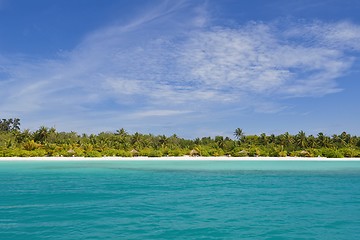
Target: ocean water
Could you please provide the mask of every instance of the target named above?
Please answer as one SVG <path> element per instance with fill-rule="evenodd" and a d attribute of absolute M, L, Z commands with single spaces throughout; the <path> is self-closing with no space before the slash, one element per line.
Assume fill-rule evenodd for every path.
<path fill-rule="evenodd" d="M 17 162 L 5 161 L 0 163 L 0 240 L 47 239 L 167 239 L 332 239 L 360 239 L 360 162 L 332 162 L 244 161 L 131 161 L 57 162 L 23 161 Z"/>

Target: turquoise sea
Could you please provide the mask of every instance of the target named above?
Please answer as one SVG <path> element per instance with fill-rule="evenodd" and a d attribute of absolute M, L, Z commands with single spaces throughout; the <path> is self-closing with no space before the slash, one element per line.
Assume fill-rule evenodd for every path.
<path fill-rule="evenodd" d="M 349 162 L 283 161 L 134 161 L 76 161 L 72 162 L 10 161 L 2 161 L 0 165 L 0 240 L 47 239 L 65 240 L 74 239 L 250 239 L 360 239 L 360 161 Z"/>

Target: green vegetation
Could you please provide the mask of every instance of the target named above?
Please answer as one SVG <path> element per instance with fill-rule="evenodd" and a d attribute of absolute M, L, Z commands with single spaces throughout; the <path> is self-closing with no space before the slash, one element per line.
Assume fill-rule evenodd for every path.
<path fill-rule="evenodd" d="M 146 156 L 150 157 L 191 155 L 208 156 L 236 156 L 247 157 L 260 156 L 283 157 L 287 156 L 310 157 L 329 157 L 333 158 L 354 157 L 360 157 L 360 137 L 354 136 L 344 132 L 339 135 L 327 136 L 322 133 L 307 136 L 302 130 L 297 135 L 292 135 L 287 132 L 279 135 L 268 135 L 264 133 L 260 135 L 245 135 L 241 128 L 237 128 L 234 133 L 235 140 L 222 136 L 197 138 L 193 140 L 181 138 L 176 135 L 168 136 L 136 133 L 132 134 L 127 133 L 124 129 L 120 129 L 115 132 L 105 132 L 90 135 L 84 134 L 80 135 L 75 132 L 59 132 L 54 128 L 41 127 L 33 132 L 26 130 L 20 131 L 20 119 L 1 119 L 0 124 L 0 157 L 11 157 L 15 156 L 22 157 L 61 156 L 67 157 L 76 156 L 92 157 L 113 156 L 129 157 L 136 156 Z"/>

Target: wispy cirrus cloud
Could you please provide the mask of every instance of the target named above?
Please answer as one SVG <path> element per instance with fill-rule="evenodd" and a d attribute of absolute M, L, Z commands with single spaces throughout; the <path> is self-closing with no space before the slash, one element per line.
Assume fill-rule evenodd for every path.
<path fill-rule="evenodd" d="M 133 115 L 142 120 L 150 119 L 160 124 L 164 118 L 169 121 L 168 117 L 187 119 L 194 119 L 194 113 L 205 118 L 235 106 L 242 109 L 252 109 L 259 112 L 276 112 L 288 107 L 281 100 L 285 98 L 320 96 L 341 91 L 337 80 L 350 69 L 355 58 L 352 52 L 359 52 L 360 26 L 350 22 L 330 23 L 316 21 L 299 24 L 294 22 L 284 26 L 276 23 L 251 22 L 233 27 L 213 26 L 205 5 L 192 6 L 188 1 L 180 1 L 175 4 L 166 0 L 162 4 L 146 11 L 143 15 L 125 24 L 117 24 L 96 30 L 84 38 L 77 47 L 51 59 L 32 59 L 16 57 L 0 56 L 1 74 L 0 87 L 8 91 L 1 91 L 0 96 L 3 100 L 0 104 L 0 110 L 4 113 L 20 113 L 30 117 L 43 113 L 44 119 L 33 120 L 35 125 L 52 120 L 58 115 L 71 115 L 74 121 L 78 122 L 80 131 L 102 130 L 120 125 L 134 125 Z M 108 124 L 104 127 L 94 115 L 106 116 Z M 67 119 L 58 124 L 64 128 L 71 125 L 71 119 Z M 92 122 L 87 125 L 83 122 Z"/>
<path fill-rule="evenodd" d="M 348 21 L 344 21 L 331 23 L 326 23 L 319 21 L 314 21 L 312 22 L 306 22 L 294 23 L 292 28 L 287 29 L 284 33 L 285 37 L 292 39 L 294 38 L 298 38 L 304 42 L 304 44 L 307 43 L 309 47 L 315 45 L 323 46 L 323 47 L 345 51 L 349 51 L 353 50 L 360 51 L 360 26 L 352 23 Z"/>
<path fill-rule="evenodd" d="M 204 84 L 220 90 L 232 89 L 234 93 L 247 93 L 285 97 L 301 97 L 326 94 L 339 91 L 336 85 L 336 79 L 346 72 L 352 63 L 352 58 L 345 55 L 341 49 L 317 42 L 310 46 L 303 46 L 299 41 L 292 41 L 278 33 L 279 29 L 275 26 L 263 24 L 252 23 L 235 29 L 221 28 L 216 28 L 209 31 L 195 33 L 186 45 L 182 60 L 184 65 L 191 74 L 192 79 L 197 79 L 198 83 Z M 296 29 L 297 32 L 303 29 Z"/>

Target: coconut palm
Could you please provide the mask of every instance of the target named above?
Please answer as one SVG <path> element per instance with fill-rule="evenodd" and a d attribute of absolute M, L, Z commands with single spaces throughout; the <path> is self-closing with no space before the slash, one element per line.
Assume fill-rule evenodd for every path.
<path fill-rule="evenodd" d="M 168 139 L 165 135 L 161 135 L 159 138 L 159 143 L 161 144 L 161 148 L 165 148 L 166 143 L 167 145 Z"/>
<path fill-rule="evenodd" d="M 316 140 L 314 136 L 313 135 L 309 135 L 307 138 L 307 146 L 311 148 L 316 148 Z"/>
<path fill-rule="evenodd" d="M 19 118 L 15 118 L 13 119 L 13 123 L 12 130 L 14 130 L 19 131 L 20 129 L 20 119 Z"/>
<path fill-rule="evenodd" d="M 45 143 L 44 142 L 46 141 L 49 134 L 49 128 L 45 127 L 46 126 L 41 126 L 34 134 L 34 138 L 35 142 Z"/>
<path fill-rule="evenodd" d="M 296 138 L 296 142 L 299 147 L 303 149 L 307 147 L 307 138 L 305 132 L 301 130 L 295 137 Z"/>
<path fill-rule="evenodd" d="M 120 129 L 115 131 L 117 132 L 114 134 L 121 136 L 122 137 L 126 137 L 128 135 L 127 131 L 123 128 Z"/>
<path fill-rule="evenodd" d="M 225 143 L 224 140 L 223 136 L 216 136 L 215 139 L 215 141 L 217 145 L 219 148 L 223 148 Z"/>
<path fill-rule="evenodd" d="M 268 138 L 266 134 L 264 133 L 262 133 L 259 138 L 259 141 L 260 145 L 267 146 L 268 144 Z"/>
<path fill-rule="evenodd" d="M 245 137 L 243 130 L 241 128 L 237 128 L 236 130 L 235 128 L 234 135 L 235 137 L 240 143 L 244 141 Z"/>
<path fill-rule="evenodd" d="M 317 143 L 317 145 L 320 147 L 329 147 L 331 145 L 331 141 L 330 137 L 329 137 L 325 135 L 323 135 L 325 134 L 321 132 L 317 134 L 317 139 L 316 137 Z"/>
<path fill-rule="evenodd" d="M 340 142 L 342 146 L 347 146 L 349 144 L 351 137 L 351 135 L 346 133 L 347 132 L 342 132 L 339 136 Z"/>
<path fill-rule="evenodd" d="M 291 146 L 292 145 L 294 141 L 293 136 L 288 133 L 290 132 L 285 132 L 284 136 L 285 144 L 287 147 Z"/>

